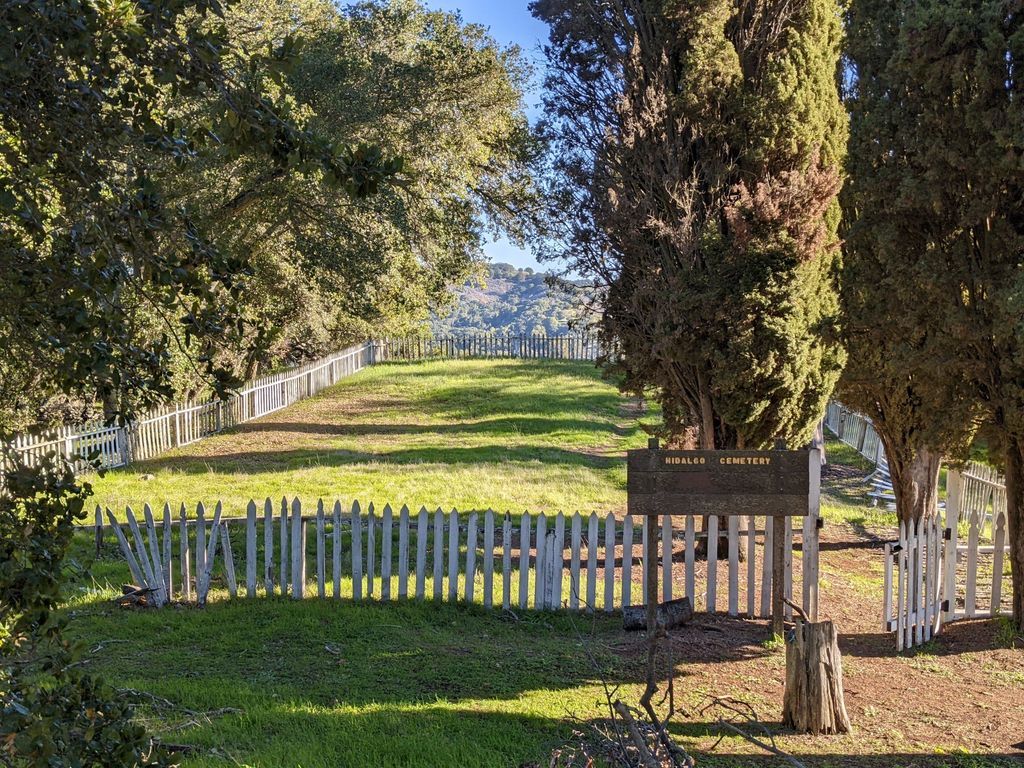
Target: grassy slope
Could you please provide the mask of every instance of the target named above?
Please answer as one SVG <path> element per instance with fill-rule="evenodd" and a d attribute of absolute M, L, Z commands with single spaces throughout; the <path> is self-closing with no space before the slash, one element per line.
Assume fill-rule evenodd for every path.
<path fill-rule="evenodd" d="M 96 502 L 117 510 L 147 502 L 155 504 L 222 500 L 229 514 L 241 514 L 249 497 L 294 497 L 371 501 L 459 509 L 609 511 L 625 508 L 623 450 L 646 443 L 635 419 L 624 414 L 622 397 L 589 364 L 552 361 L 452 361 L 382 365 L 365 371 L 311 399 L 257 421 L 95 480 Z"/>

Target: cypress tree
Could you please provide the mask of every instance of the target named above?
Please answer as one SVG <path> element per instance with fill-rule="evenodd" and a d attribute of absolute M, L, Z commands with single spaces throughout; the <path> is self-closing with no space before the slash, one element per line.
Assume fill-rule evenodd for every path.
<path fill-rule="evenodd" d="M 964 455 L 977 425 L 976 400 L 955 355 L 958 333 L 972 324 L 959 296 L 960 267 L 957 254 L 936 247 L 948 222 L 931 209 L 931 199 L 944 193 L 926 176 L 931 172 L 926 155 L 935 127 L 921 119 L 931 97 L 911 69 L 905 44 L 908 4 L 881 0 L 858 0 L 850 6 L 847 27 L 848 86 L 844 98 L 851 118 L 846 181 L 842 194 L 844 250 L 842 293 L 844 339 L 849 358 L 837 390 L 842 401 L 870 416 L 883 442 L 893 482 L 899 520 L 919 520 L 937 510 L 940 463 L 943 457 Z"/>
<path fill-rule="evenodd" d="M 670 435 L 678 444 L 708 448 L 766 447 L 780 437 L 793 446 L 808 442 L 845 359 L 835 333 L 839 170 L 845 146 L 846 124 L 836 84 L 842 21 L 835 0 L 763 3 L 726 0 L 597 3 L 593 0 L 539 0 L 533 11 L 551 24 L 548 114 L 553 123 L 559 179 L 553 220 L 558 246 L 574 271 L 592 277 L 602 292 L 601 334 L 616 353 L 607 363 L 630 391 L 647 390 L 661 403 Z"/>
<path fill-rule="evenodd" d="M 1003 0 L 904 0 L 895 4 L 857 0 L 849 34 L 856 47 L 858 101 L 853 120 L 851 200 L 858 201 L 859 232 L 851 231 L 852 254 L 870 253 L 884 265 L 885 289 L 869 291 L 871 272 L 851 273 L 847 282 L 881 298 L 875 316 L 898 359 L 883 369 L 891 373 L 903 366 L 904 376 L 883 379 L 876 401 L 890 398 L 903 409 L 903 435 L 923 427 L 928 433 L 919 443 L 959 457 L 972 423 L 980 416 L 992 441 L 990 455 L 1006 472 L 1015 620 L 1024 629 L 1024 258 L 1024 116 L 1019 72 L 1024 54 L 1024 29 L 1019 4 Z M 854 352 L 846 380 L 865 382 L 878 365 Z"/>

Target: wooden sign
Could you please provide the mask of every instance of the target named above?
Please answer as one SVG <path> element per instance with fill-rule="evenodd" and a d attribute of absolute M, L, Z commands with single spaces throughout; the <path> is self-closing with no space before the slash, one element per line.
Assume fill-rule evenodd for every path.
<path fill-rule="evenodd" d="M 632 515 L 740 515 L 803 516 L 808 514 L 813 472 L 821 470 L 811 465 L 818 451 L 805 450 L 799 451 L 686 451 L 643 449 L 628 451 L 627 473 L 628 513 Z"/>

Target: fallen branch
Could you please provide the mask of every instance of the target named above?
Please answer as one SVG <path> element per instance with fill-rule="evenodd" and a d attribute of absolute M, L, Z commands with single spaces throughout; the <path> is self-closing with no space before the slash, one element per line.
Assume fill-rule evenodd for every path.
<path fill-rule="evenodd" d="M 659 763 L 655 758 L 647 744 L 646 738 L 641 734 L 636 722 L 629 709 L 620 699 L 613 703 L 613 708 L 625 724 L 630 737 L 640 756 L 641 765 L 645 768 L 660 768 Z"/>
<path fill-rule="evenodd" d="M 795 768 L 805 768 L 804 764 L 777 746 L 774 736 L 764 724 L 758 719 L 756 711 L 749 703 L 726 697 L 708 696 L 708 703 L 698 710 L 698 714 L 703 716 L 715 707 L 719 707 L 732 714 L 728 717 L 716 716 L 716 724 L 760 748 L 786 761 Z M 753 735 L 747 729 L 755 729 L 763 734 L 767 741 Z M 724 738 L 723 733 L 711 748 L 713 751 Z M 746 730 L 737 724 L 736 718 L 741 718 Z"/>

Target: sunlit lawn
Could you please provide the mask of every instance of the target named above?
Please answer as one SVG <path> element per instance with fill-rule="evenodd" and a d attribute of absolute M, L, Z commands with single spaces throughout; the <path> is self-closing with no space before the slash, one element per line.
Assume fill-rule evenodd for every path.
<path fill-rule="evenodd" d="M 646 437 L 623 397 L 587 362 L 498 360 L 379 365 L 362 372 L 305 402 L 149 461 L 93 479 L 97 503 L 120 513 L 127 503 L 137 509 L 144 501 L 155 505 L 223 501 L 227 514 L 241 514 L 249 498 L 335 499 L 437 508 L 586 512 L 625 509 L 625 448 L 644 446 Z"/>
<path fill-rule="evenodd" d="M 119 687 L 143 692 L 141 715 L 165 743 L 186 745 L 184 765 L 325 768 L 348 766 L 548 766 L 553 750 L 571 740 L 573 718 L 596 719 L 605 713 L 602 681 L 625 686 L 617 694 L 635 701 L 642 676 L 639 636 L 623 635 L 618 617 L 492 610 L 430 601 L 351 602 L 351 580 L 345 576 L 342 600 L 227 599 L 223 571 L 218 567 L 207 608 L 171 607 L 158 611 L 123 610 L 111 602 L 129 574 L 109 536 L 102 555 L 70 594 L 71 632 L 93 649 L 89 665 Z M 239 515 L 250 497 L 360 500 L 451 509 L 623 511 L 625 506 L 625 448 L 644 445 L 645 435 L 627 402 L 588 364 L 526 361 L 462 361 L 384 365 L 369 369 L 309 401 L 147 463 L 96 480 L 97 502 L 112 507 L 223 501 L 227 514 Z M 831 522 L 885 531 L 893 526 L 893 515 L 864 505 L 862 475 L 870 469 L 836 441 L 828 442 L 830 461 L 854 466 L 844 481 L 823 487 L 823 514 Z M 729 740 L 722 746 L 745 754 L 734 757 L 701 756 L 706 765 L 751 765 L 750 746 Z M 90 541 L 82 535 L 75 554 L 84 564 L 92 558 Z M 689 738 L 709 739 L 708 726 L 697 723 L 684 732 Z M 781 652 L 764 651 L 766 668 L 776 670 L 782 662 Z M 243 530 L 231 531 L 236 553 L 244 551 Z M 513 572 L 513 607 L 518 599 L 518 574 Z"/>

